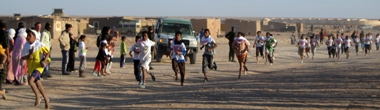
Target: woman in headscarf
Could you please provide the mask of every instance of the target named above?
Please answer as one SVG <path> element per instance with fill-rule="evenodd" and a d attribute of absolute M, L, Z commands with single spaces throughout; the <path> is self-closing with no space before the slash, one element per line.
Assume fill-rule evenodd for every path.
<path fill-rule="evenodd" d="M 27 79 L 27 64 L 24 59 L 23 61 L 21 58 L 21 54 L 23 49 L 23 47 L 26 42 L 26 35 L 27 37 L 26 29 L 24 28 L 20 28 L 22 29 L 19 29 L 17 37 L 14 44 L 12 56 L 13 56 L 12 61 L 13 62 L 12 69 L 14 73 L 15 79 L 16 77 L 16 82 L 17 84 L 21 84 L 25 85 L 28 84 Z"/>
<path fill-rule="evenodd" d="M 15 78 L 14 79 L 14 74 L 11 68 L 12 68 L 12 53 L 14 41 L 13 38 L 15 34 L 15 30 L 13 28 L 9 28 L 11 29 L 7 30 L 8 34 L 9 46 L 9 51 L 7 52 L 8 56 L 8 58 L 7 63 L 8 61 L 7 68 L 8 68 L 6 72 L 6 81 L 8 84 L 12 84 L 13 83 Z"/>

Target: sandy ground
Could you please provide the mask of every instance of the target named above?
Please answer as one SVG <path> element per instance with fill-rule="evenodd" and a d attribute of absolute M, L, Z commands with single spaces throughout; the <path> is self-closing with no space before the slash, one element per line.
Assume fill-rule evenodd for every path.
<path fill-rule="evenodd" d="M 153 62 L 154 70 L 152 70 L 156 75 L 158 81 L 154 82 L 148 76 L 146 89 L 140 88 L 134 78 L 131 57 L 127 61 L 127 68 L 123 69 L 119 68 L 119 46 L 117 46 L 113 67 L 111 75 L 100 78 L 91 75 L 95 57 L 97 52 L 94 41 L 95 36 L 89 36 L 90 40 L 87 43 L 91 51 L 88 52 L 86 78 L 79 78 L 77 73 L 67 76 L 60 75 L 61 54 L 56 41 L 54 44 L 52 68 L 53 78 L 42 81 L 51 103 L 51 109 L 146 109 L 264 109 L 273 109 L 273 110 L 284 109 L 380 109 L 380 56 L 380 51 L 374 51 L 366 57 L 361 50 L 357 57 L 354 53 L 354 48 L 350 49 L 352 56 L 348 59 L 333 60 L 328 58 L 326 48 L 324 45 L 318 48 L 316 53 L 315 60 L 306 59 L 303 64 L 299 63 L 299 58 L 296 47 L 290 44 L 289 37 L 290 33 L 275 33 L 276 37 L 279 41 L 279 45 L 276 49 L 275 55 L 276 57 L 274 66 L 266 66 L 261 58 L 260 63 L 256 64 L 253 53 L 249 54 L 248 65 L 249 70 L 247 75 L 243 75 L 242 79 L 238 80 L 238 63 L 227 62 L 228 56 L 228 49 L 227 40 L 223 38 L 215 38 L 219 45 L 215 59 L 218 65 L 218 70 L 209 72 L 209 82 L 203 82 L 203 74 L 201 74 L 201 58 L 202 52 L 198 53 L 197 63 L 192 65 L 187 62 L 185 86 L 181 88 L 180 82 L 173 79 L 174 74 L 172 70 L 169 58 L 165 58 L 161 63 Z M 44 108 L 44 100 L 40 106 L 34 107 L 34 95 L 29 86 L 24 86 L 4 85 L 9 92 L 7 101 L 0 100 L 0 109 L 6 110 L 17 109 L 24 110 L 26 109 L 35 110 Z M 133 38 L 128 38 L 128 46 L 132 45 Z M 249 40 L 253 41 L 253 37 L 248 37 Z M 78 58 L 76 63 L 79 64 Z"/>

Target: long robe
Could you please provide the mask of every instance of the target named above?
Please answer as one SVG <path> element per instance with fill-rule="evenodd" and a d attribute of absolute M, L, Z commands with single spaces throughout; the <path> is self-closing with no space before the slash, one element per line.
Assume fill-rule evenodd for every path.
<path fill-rule="evenodd" d="M 13 71 L 17 82 L 21 84 L 26 83 L 23 79 L 27 74 L 27 64 L 24 59 L 23 61 L 21 58 L 21 54 L 24 46 L 26 42 L 26 36 L 18 36 L 15 41 L 13 49 L 12 57 L 13 63 Z"/>

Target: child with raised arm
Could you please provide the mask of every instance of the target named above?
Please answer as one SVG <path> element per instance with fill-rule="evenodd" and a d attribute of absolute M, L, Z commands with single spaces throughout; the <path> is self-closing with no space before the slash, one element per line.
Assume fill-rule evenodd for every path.
<path fill-rule="evenodd" d="M 200 48 L 201 51 L 204 47 L 205 48 L 204 55 L 203 53 L 202 66 L 202 71 L 204 75 L 204 82 L 208 82 L 207 73 L 207 66 L 210 69 L 217 69 L 217 65 L 216 64 L 213 60 L 214 56 L 214 50 L 217 46 L 217 45 L 214 39 L 211 37 L 209 29 L 205 29 L 204 32 L 204 34 L 205 36 L 201 38 L 202 46 Z"/>
<path fill-rule="evenodd" d="M 27 29 L 29 30 L 26 30 L 27 34 L 27 38 L 28 43 L 26 43 L 23 49 L 22 58 L 23 59 L 27 60 L 28 66 L 28 72 L 30 76 L 29 80 L 29 84 L 33 91 L 36 97 L 35 106 L 38 106 L 40 103 L 41 99 L 40 99 L 38 91 L 41 93 L 45 101 L 45 109 L 49 109 L 49 99 L 46 95 L 45 91 L 40 80 L 41 73 L 43 72 L 44 68 L 49 60 L 48 58 L 43 59 L 42 55 L 44 54 L 48 56 L 49 56 L 49 49 L 42 43 L 37 40 L 36 39 L 37 32 L 34 30 Z"/>

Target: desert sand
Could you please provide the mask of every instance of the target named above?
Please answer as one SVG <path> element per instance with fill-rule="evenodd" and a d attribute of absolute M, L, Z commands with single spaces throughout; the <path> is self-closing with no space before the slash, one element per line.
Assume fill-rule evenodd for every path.
<path fill-rule="evenodd" d="M 87 58 L 87 63 L 86 78 L 79 78 L 77 73 L 73 73 L 69 76 L 64 76 L 60 74 L 61 57 L 58 42 L 54 42 L 54 47 L 52 53 L 51 73 L 54 77 L 42 81 L 46 92 L 50 100 L 51 109 L 73 110 L 78 109 L 195 109 L 266 109 L 270 110 L 291 109 L 380 109 L 380 52 L 373 50 L 370 55 L 364 56 L 363 51 L 359 51 L 359 56 L 355 55 L 353 46 L 350 50 L 351 54 L 350 59 L 345 59 L 343 54 L 341 60 L 333 59 L 328 59 L 327 53 L 325 45 L 321 45 L 316 52 L 315 60 L 307 59 L 301 65 L 297 51 L 297 47 L 290 45 L 289 37 L 290 33 L 274 33 L 274 34 L 279 43 L 275 53 L 275 63 L 271 66 L 264 64 L 264 60 L 260 58 L 260 63 L 256 64 L 254 52 L 249 54 L 247 65 L 249 69 L 248 74 L 243 76 L 238 81 L 238 63 L 227 62 L 228 56 L 228 41 L 224 38 L 214 38 L 219 45 L 214 59 L 218 65 L 218 70 L 208 72 L 209 82 L 203 82 L 203 75 L 201 72 L 201 56 L 203 51 L 199 52 L 197 58 L 197 63 L 191 65 L 187 61 L 185 86 L 181 87 L 179 81 L 175 81 L 169 58 L 164 58 L 163 62 L 152 62 L 157 80 L 154 82 L 147 76 L 147 85 L 145 89 L 138 87 L 138 82 L 134 80 L 132 59 L 128 58 L 125 68 L 119 68 L 119 43 L 117 43 L 112 71 L 111 75 L 104 77 L 96 77 L 91 75 L 95 57 L 97 53 L 97 49 L 95 45 L 95 35 L 88 35 L 87 45 L 90 49 Z M 43 109 L 44 101 L 42 101 L 40 106 L 34 107 L 34 94 L 29 86 L 18 86 L 5 84 L 4 88 L 8 91 L 8 101 L 0 100 L 0 109 L 5 110 L 36 110 Z M 133 44 L 135 38 L 128 38 L 128 48 Z M 253 43 L 253 36 L 248 36 L 247 38 Z M 78 57 L 76 60 L 76 69 L 79 65 Z M 251 46 L 251 51 L 256 51 Z"/>

